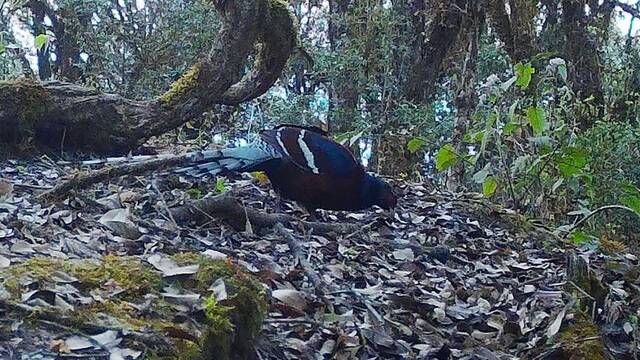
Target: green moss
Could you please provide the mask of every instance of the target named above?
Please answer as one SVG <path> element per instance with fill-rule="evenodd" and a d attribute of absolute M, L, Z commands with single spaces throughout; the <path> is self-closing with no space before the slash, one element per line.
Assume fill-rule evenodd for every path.
<path fill-rule="evenodd" d="M 267 305 L 263 288 L 256 280 L 246 275 L 237 267 L 227 261 L 215 260 L 195 253 L 173 255 L 173 260 L 180 264 L 199 264 L 199 270 L 194 278 L 195 283 L 189 284 L 199 291 L 207 291 L 215 280 L 223 278 L 229 297 L 218 304 L 228 308 L 229 319 L 234 328 L 231 346 L 231 353 L 236 354 L 242 359 L 242 354 L 248 354 L 252 348 L 252 344 L 260 330 L 267 311 Z M 214 347 L 221 345 L 216 343 L 224 339 L 224 335 L 214 330 L 205 336 L 210 345 Z"/>
<path fill-rule="evenodd" d="M 231 332 L 234 328 L 229 319 L 229 312 L 233 308 L 225 306 L 219 304 L 214 296 L 211 295 L 205 299 L 204 305 L 204 309 L 207 323 L 217 332 Z"/>
<path fill-rule="evenodd" d="M 77 306 L 71 316 L 71 327 L 78 327 L 94 321 L 99 314 L 107 314 L 118 321 L 123 327 L 145 332 L 150 331 L 160 334 L 185 332 L 193 333 L 189 326 L 185 327 L 181 317 L 175 317 L 175 307 L 161 295 L 164 286 L 171 280 L 171 286 L 182 287 L 185 291 L 201 293 L 203 314 L 200 324 L 201 337 L 195 342 L 179 338 L 170 338 L 175 351 L 168 355 L 161 353 L 157 358 L 193 360 L 210 358 L 210 354 L 217 354 L 216 359 L 241 358 L 245 355 L 249 355 L 267 310 L 263 289 L 259 283 L 228 261 L 213 260 L 196 253 L 180 253 L 171 258 L 180 264 L 199 264 L 199 271 L 190 277 L 170 280 L 164 279 L 150 266 L 134 257 L 105 256 L 102 261 L 88 260 L 65 260 L 37 257 L 0 271 L 0 280 L 10 292 L 14 300 L 19 301 L 22 281 L 26 279 L 37 282 L 40 288 L 52 287 L 51 273 L 59 270 L 78 279 L 76 287 L 86 294 L 97 289 L 115 286 L 123 290 L 117 296 L 85 306 Z M 223 279 L 227 290 L 228 298 L 218 302 L 208 289 L 216 279 Z M 137 305 L 151 301 L 143 310 Z M 39 325 L 34 321 L 33 326 Z"/>
<path fill-rule="evenodd" d="M 272 28 L 262 32 L 264 36 L 270 36 L 275 35 L 273 28 L 273 23 L 282 24 L 289 23 L 291 26 L 285 26 L 285 29 L 290 29 L 291 33 L 284 35 L 290 37 L 292 42 L 291 44 L 292 48 L 296 48 L 300 46 L 301 42 L 299 37 L 298 24 L 297 18 L 293 14 L 288 8 L 288 2 L 281 0 L 269 0 L 267 3 L 270 20 L 266 25 Z"/>
<path fill-rule="evenodd" d="M 192 199 L 201 199 L 204 195 L 203 191 L 201 189 L 197 188 L 189 188 L 186 192 L 190 197 Z"/>
<path fill-rule="evenodd" d="M 0 82 L 0 97 L 4 99 L 4 104 L 10 104 L 8 109 L 2 109 L 14 114 L 15 124 L 6 124 L 15 126 L 4 130 L 19 137 L 14 140 L 22 140 L 22 137 L 32 135 L 37 123 L 43 119 L 47 109 L 46 104 L 49 94 L 39 81 L 28 78 L 21 78 L 14 80 Z M 0 131 L 1 136 L 4 131 Z"/>
<path fill-rule="evenodd" d="M 84 286 L 91 287 L 97 287 L 101 286 L 107 282 L 111 281 L 126 290 L 125 298 L 156 292 L 160 288 L 161 282 L 161 276 L 147 267 L 143 266 L 141 262 L 137 259 L 132 257 L 121 257 L 110 255 L 104 257 L 102 262 L 95 262 L 86 261 L 78 263 L 68 267 L 67 271 L 73 276 L 77 277 Z"/>
<path fill-rule="evenodd" d="M 170 89 L 157 99 L 160 102 L 166 105 L 172 106 L 185 99 L 190 94 L 194 92 L 197 87 L 200 73 L 202 66 L 202 62 L 199 62 L 194 65 L 176 81 L 170 85 Z"/>
<path fill-rule="evenodd" d="M 40 283 L 47 282 L 55 271 L 63 272 L 78 279 L 80 288 L 91 288 L 100 287 L 108 282 L 112 282 L 125 290 L 124 298 L 135 297 L 142 294 L 151 293 L 158 289 L 161 283 L 161 277 L 155 272 L 143 266 L 138 259 L 130 257 L 119 257 L 107 254 L 101 261 L 86 260 L 82 261 L 66 260 L 68 261 L 43 257 L 34 257 L 20 264 L 15 265 L 6 270 L 7 276 L 0 272 L 0 277 L 4 278 L 4 284 L 10 292 L 15 293 L 19 292 L 20 280 L 28 278 Z"/>
<path fill-rule="evenodd" d="M 576 323 L 568 327 L 559 333 L 559 339 L 563 344 L 560 358 L 570 360 L 603 360 L 606 358 L 602 341 L 599 335 L 599 330 L 597 326 L 590 321 L 580 317 Z"/>
<path fill-rule="evenodd" d="M 226 359 L 230 358 L 235 326 L 230 322 L 230 312 L 233 308 L 222 305 L 218 303 L 213 295 L 204 300 L 204 306 L 206 321 L 209 327 L 202 338 L 202 354 L 210 354 L 214 353 L 219 354 L 219 359 Z"/>

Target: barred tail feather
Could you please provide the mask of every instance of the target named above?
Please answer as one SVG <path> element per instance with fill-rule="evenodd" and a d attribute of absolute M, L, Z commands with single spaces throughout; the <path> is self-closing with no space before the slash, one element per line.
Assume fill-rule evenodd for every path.
<path fill-rule="evenodd" d="M 196 177 L 225 174 L 232 172 L 238 172 L 253 171 L 266 161 L 281 157 L 273 149 L 264 143 L 259 142 L 249 145 L 240 147 L 217 150 L 210 150 L 193 153 L 190 161 L 191 165 L 175 170 L 174 172 Z"/>
<path fill-rule="evenodd" d="M 110 164 L 127 163 L 133 163 L 145 161 L 156 160 L 164 159 L 177 156 L 172 154 L 159 154 L 157 155 L 141 155 L 135 156 L 113 157 L 109 157 L 97 159 L 82 161 L 58 161 L 57 164 L 60 165 L 85 165 L 89 166 L 94 165 Z"/>
<path fill-rule="evenodd" d="M 218 175 L 233 172 L 242 172 L 259 170 L 259 166 L 267 161 L 281 157 L 281 154 L 265 142 L 259 141 L 255 143 L 240 147 L 215 150 L 206 150 L 193 152 L 181 155 L 168 154 L 114 157 L 77 162 L 57 162 L 61 165 L 79 164 L 84 165 L 116 164 L 123 163 L 136 163 L 157 160 L 176 158 L 179 157 L 185 159 L 180 162 L 187 165 L 174 171 L 174 172 L 197 177 L 208 175 Z"/>

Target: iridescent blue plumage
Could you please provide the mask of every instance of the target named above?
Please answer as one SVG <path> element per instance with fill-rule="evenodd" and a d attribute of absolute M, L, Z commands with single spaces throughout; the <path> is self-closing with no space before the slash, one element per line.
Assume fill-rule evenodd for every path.
<path fill-rule="evenodd" d="M 264 171 L 276 191 L 284 198 L 296 201 L 311 211 L 316 209 L 341 210 L 360 210 L 376 205 L 386 209 L 394 207 L 397 200 L 390 186 L 380 178 L 367 174 L 361 164 L 356 160 L 348 149 L 327 137 L 323 131 L 317 128 L 285 125 L 274 129 L 262 131 L 260 141 L 241 147 L 221 150 L 179 171 L 194 175 L 207 173 L 215 175 L 233 172 Z"/>
<path fill-rule="evenodd" d="M 319 128 L 285 125 L 260 132 L 259 140 L 245 146 L 215 150 L 205 150 L 182 155 L 186 160 L 186 165 L 175 172 L 191 176 L 222 175 L 235 172 L 264 171 L 275 189 L 283 198 L 296 201 L 311 211 L 317 209 L 340 210 L 360 210 L 376 205 L 386 209 L 393 208 L 396 204 L 397 199 L 389 185 L 381 179 L 366 173 L 364 168 L 354 157 L 348 149 L 329 138 L 326 133 Z M 175 157 L 175 155 L 162 155 L 158 156 L 138 156 L 89 161 L 83 164 L 145 161 L 154 159 Z"/>

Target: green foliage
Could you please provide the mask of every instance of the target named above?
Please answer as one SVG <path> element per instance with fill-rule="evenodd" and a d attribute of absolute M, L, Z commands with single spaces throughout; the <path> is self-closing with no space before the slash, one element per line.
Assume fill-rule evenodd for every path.
<path fill-rule="evenodd" d="M 483 195 L 517 206 L 520 210 L 561 223 L 571 222 L 574 216 L 582 216 L 597 207 L 612 204 L 623 204 L 637 211 L 640 209 L 640 194 L 632 184 L 640 184 L 640 168 L 638 164 L 640 144 L 640 126 L 627 123 L 598 121 L 594 127 L 582 133 L 575 127 L 585 113 L 593 113 L 588 100 L 580 103 L 566 85 L 567 67 L 561 59 L 551 59 L 548 66 L 538 73 L 531 64 L 519 64 L 514 67 L 515 75 L 502 82 L 493 82 L 482 90 L 483 99 L 477 110 L 476 119 L 464 137 L 465 144 L 476 148 L 475 166 L 467 166 L 467 173 L 475 186 L 481 185 Z M 571 240 L 577 244 L 593 241 L 599 231 L 611 231 L 626 234 L 637 234 L 640 229 L 634 216 L 612 212 L 593 217 L 583 230 L 572 233 Z"/>
<path fill-rule="evenodd" d="M 579 246 L 580 245 L 586 244 L 594 241 L 596 239 L 583 231 L 577 230 L 571 233 L 570 237 L 569 237 L 572 243 Z"/>
<path fill-rule="evenodd" d="M 558 160 L 557 158 L 557 163 L 558 169 L 563 176 L 567 178 L 579 175 L 584 167 L 588 164 L 588 160 L 586 150 L 579 147 L 573 146 L 569 146 L 564 149 L 562 154 Z"/>
<path fill-rule="evenodd" d="M 452 144 L 446 144 L 440 148 L 437 153 L 435 158 L 436 164 L 436 170 L 440 171 L 448 170 L 447 169 L 456 165 L 459 160 L 458 155 L 457 157 L 456 151 Z"/>
<path fill-rule="evenodd" d="M 517 76 L 516 85 L 520 87 L 522 91 L 523 90 L 527 89 L 532 79 L 532 76 L 535 72 L 535 68 L 530 63 L 525 64 L 519 63 L 515 65 L 515 71 Z"/>
<path fill-rule="evenodd" d="M 216 180 L 215 191 L 219 193 L 221 193 L 225 191 L 226 189 L 226 183 L 225 178 L 221 177 L 218 177 Z"/>
<path fill-rule="evenodd" d="M 229 317 L 229 313 L 233 308 L 231 307 L 220 305 L 213 294 L 206 298 L 205 298 L 203 306 L 205 314 L 206 320 L 211 327 L 217 332 L 221 335 L 230 332 L 234 330 L 234 326 L 231 322 Z"/>
<path fill-rule="evenodd" d="M 629 185 L 624 188 L 623 190 L 625 193 L 621 198 L 620 202 L 624 205 L 630 208 L 636 212 L 640 217 L 640 190 L 636 187 Z"/>
<path fill-rule="evenodd" d="M 419 137 L 415 137 L 410 140 L 407 145 L 407 149 L 412 153 L 415 153 L 426 145 L 426 143 L 425 139 Z"/>
<path fill-rule="evenodd" d="M 536 106 L 530 106 L 526 111 L 527 119 L 534 132 L 535 136 L 539 136 L 543 133 L 545 126 L 545 118 L 544 109 Z"/>
<path fill-rule="evenodd" d="M 483 194 L 486 197 L 490 197 L 494 195 L 498 187 L 498 183 L 496 179 L 493 177 L 486 177 L 486 178 L 483 182 L 482 188 Z"/>
<path fill-rule="evenodd" d="M 37 50 L 43 50 L 48 41 L 48 36 L 45 34 L 40 34 L 34 37 L 34 44 Z"/>

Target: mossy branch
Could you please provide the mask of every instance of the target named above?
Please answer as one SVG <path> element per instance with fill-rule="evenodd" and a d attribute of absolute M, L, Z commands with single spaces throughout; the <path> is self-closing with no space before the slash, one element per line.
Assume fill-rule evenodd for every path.
<path fill-rule="evenodd" d="M 211 49 L 160 97 L 150 101 L 136 101 L 63 82 L 38 82 L 30 80 L 0 82 L 0 145 L 16 145 L 24 142 L 58 153 L 68 150 L 80 150 L 103 154 L 126 153 L 137 147 L 153 136 L 160 135 L 200 116 L 203 112 L 213 110 L 217 104 L 235 105 L 262 95 L 279 77 L 290 55 L 297 46 L 297 27 L 286 3 L 280 0 L 248 0 L 244 1 L 222 1 L 213 3 L 222 16 L 223 24 L 212 44 Z M 245 76 L 240 77 L 254 48 L 258 49 L 252 68 Z"/>

